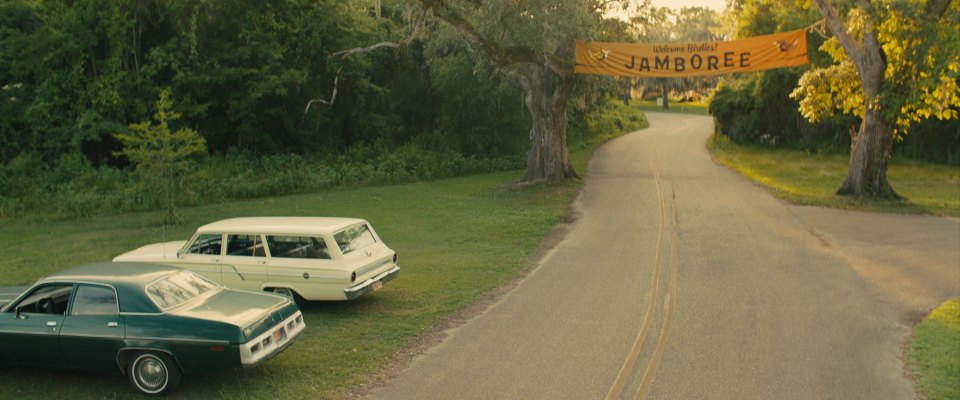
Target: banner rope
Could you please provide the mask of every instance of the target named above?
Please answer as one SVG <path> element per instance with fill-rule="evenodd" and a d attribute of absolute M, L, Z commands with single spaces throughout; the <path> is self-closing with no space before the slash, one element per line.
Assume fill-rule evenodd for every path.
<path fill-rule="evenodd" d="M 827 34 L 826 19 L 822 19 L 806 27 L 807 32 L 813 32 L 818 34 L 825 39 L 831 39 Z"/>

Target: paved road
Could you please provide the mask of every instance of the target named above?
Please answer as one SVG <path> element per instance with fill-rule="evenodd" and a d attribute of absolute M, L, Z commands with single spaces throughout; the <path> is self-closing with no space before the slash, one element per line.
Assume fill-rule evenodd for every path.
<path fill-rule="evenodd" d="M 713 128 L 710 118 L 650 113 L 651 128 L 617 139 L 599 149 L 590 165 L 586 185 L 574 205 L 577 219 L 567 237 L 540 261 L 539 266 L 499 302 L 461 326 L 367 397 L 381 399 L 910 399 L 916 395 L 903 373 L 899 353 L 912 323 L 927 310 L 960 292 L 960 222 L 944 218 L 882 215 L 791 206 L 711 161 L 703 145 Z"/>

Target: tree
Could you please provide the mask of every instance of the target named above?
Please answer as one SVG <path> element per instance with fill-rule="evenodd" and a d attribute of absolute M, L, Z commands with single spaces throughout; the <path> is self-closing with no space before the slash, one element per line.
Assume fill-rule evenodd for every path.
<path fill-rule="evenodd" d="M 564 180 L 577 176 L 570 162 L 567 146 L 567 105 L 574 87 L 573 60 L 574 39 L 588 39 L 604 7 L 593 1 L 585 0 L 560 2 L 543 0 L 526 1 L 419 0 L 421 5 L 443 21 L 457 28 L 479 47 L 492 64 L 517 78 L 524 93 L 524 103 L 532 117 L 532 147 L 528 154 L 526 173 L 519 183 L 526 184 Z"/>
<path fill-rule="evenodd" d="M 837 195 L 891 199 L 900 199 L 888 182 L 886 173 L 894 139 L 898 134 L 906 134 L 913 123 L 931 117 L 946 119 L 956 118 L 960 100 L 957 83 L 960 73 L 960 7 L 950 7 L 951 0 L 882 0 L 878 1 L 860 0 L 846 10 L 845 18 L 840 15 L 842 10 L 826 0 L 815 0 L 834 38 L 824 44 L 823 49 L 832 55 L 837 65 L 811 70 L 803 76 L 792 96 L 799 99 L 801 111 L 812 123 L 838 110 L 860 116 L 862 120 L 852 151 L 847 175 Z"/>
<path fill-rule="evenodd" d="M 180 119 L 180 113 L 174 111 L 169 89 L 161 91 L 154 117 L 155 124 L 149 120 L 127 126 L 131 133 L 118 133 L 114 135 L 123 145 L 123 149 L 114 155 L 125 156 L 135 167 L 135 171 L 140 177 L 145 189 L 159 190 L 168 212 L 164 218 L 164 222 L 179 223 L 180 219 L 176 211 L 175 202 L 175 193 L 183 187 L 183 179 L 195 168 L 192 158 L 206 154 L 206 142 L 197 132 L 189 128 L 182 128 L 172 133 L 168 123 Z"/>

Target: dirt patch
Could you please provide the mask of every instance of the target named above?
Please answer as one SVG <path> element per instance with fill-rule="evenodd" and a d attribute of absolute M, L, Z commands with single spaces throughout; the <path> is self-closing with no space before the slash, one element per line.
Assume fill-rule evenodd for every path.
<path fill-rule="evenodd" d="M 347 399 L 359 399 L 368 394 L 373 390 L 382 386 L 410 365 L 413 359 L 446 340 L 448 331 L 463 325 L 470 320 L 484 313 L 492 306 L 500 301 L 504 296 L 515 288 L 538 267 L 543 257 L 564 240 L 572 228 L 580 215 L 569 205 L 568 211 L 543 239 L 524 267 L 509 281 L 482 295 L 473 303 L 458 311 L 440 320 L 423 334 L 408 345 L 400 350 L 377 372 L 368 375 L 362 380 L 365 382 L 347 389 L 343 397 Z"/>

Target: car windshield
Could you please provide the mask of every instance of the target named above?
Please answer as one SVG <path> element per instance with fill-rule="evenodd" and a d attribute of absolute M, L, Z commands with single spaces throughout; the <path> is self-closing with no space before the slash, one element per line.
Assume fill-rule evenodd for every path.
<path fill-rule="evenodd" d="M 190 271 L 181 271 L 162 278 L 147 285 L 146 292 L 153 302 L 162 309 L 165 310 L 175 307 L 208 292 L 217 289 L 218 285 Z"/>
<path fill-rule="evenodd" d="M 334 237 L 339 247 L 343 254 L 347 254 L 354 251 L 375 243 L 376 241 L 372 233 L 368 228 L 366 224 L 361 223 L 343 230 L 335 234 Z"/>

